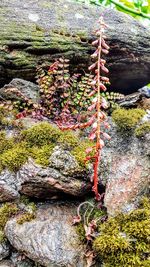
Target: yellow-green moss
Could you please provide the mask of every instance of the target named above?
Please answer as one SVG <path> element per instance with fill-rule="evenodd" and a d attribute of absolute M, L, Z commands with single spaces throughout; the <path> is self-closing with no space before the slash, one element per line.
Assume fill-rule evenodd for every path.
<path fill-rule="evenodd" d="M 112 114 L 112 118 L 115 123 L 117 126 L 119 130 L 124 131 L 128 131 L 133 129 L 137 124 L 140 120 L 146 113 L 144 110 L 140 109 L 128 109 L 128 110 L 123 108 L 119 108 L 119 109 L 114 110 Z"/>
<path fill-rule="evenodd" d="M 6 203 L 2 205 L 0 209 L 0 231 L 3 231 L 4 228 L 6 223 L 11 216 L 15 215 L 18 211 L 17 205 L 15 204 L 10 203 Z"/>
<path fill-rule="evenodd" d="M 77 146 L 79 142 L 79 140 L 77 136 L 73 132 L 68 130 L 69 131 L 63 131 L 57 141 L 58 141 L 58 144 L 60 144 L 66 148 L 73 148 Z"/>
<path fill-rule="evenodd" d="M 4 131 L 0 131 L 0 154 L 9 149 L 13 147 L 14 143 L 14 142 L 13 138 L 8 138 L 6 137 L 6 133 Z"/>
<path fill-rule="evenodd" d="M 103 262 L 105 267 L 125 267 L 129 266 L 136 267 L 148 267 L 150 262 L 148 257 L 148 253 L 150 253 L 149 239 L 150 233 L 150 204 L 149 199 L 145 198 L 139 207 L 139 208 L 127 214 L 118 214 L 115 218 L 111 218 L 106 222 L 100 225 L 98 231 L 99 231 L 99 235 L 95 240 L 93 244 L 93 248 L 97 253 L 99 257 Z"/>
<path fill-rule="evenodd" d="M 21 166 L 27 161 L 29 153 L 28 152 L 25 146 L 25 143 L 20 143 L 22 144 L 18 144 L 14 147 L 5 151 L 0 157 L 0 165 L 2 168 L 3 169 L 7 168 L 11 171 L 15 172 L 18 171 Z"/>
<path fill-rule="evenodd" d="M 53 149 L 55 146 L 55 144 L 50 143 L 49 145 L 45 145 L 40 148 L 38 147 L 33 147 L 30 154 L 35 160 L 36 163 L 43 166 L 48 166 L 49 164 L 49 157 L 51 156 Z"/>
<path fill-rule="evenodd" d="M 141 136 L 142 138 L 145 134 L 150 133 L 150 122 L 146 122 L 144 123 L 135 129 L 135 133 L 136 137 L 140 138 Z"/>
<path fill-rule="evenodd" d="M 74 148 L 71 152 L 71 153 L 75 158 L 79 164 L 81 168 L 82 167 L 85 167 L 85 162 L 86 154 L 85 150 L 90 147 L 94 146 L 94 143 L 90 141 L 87 138 L 87 141 L 83 141 L 79 142 L 77 146 L 75 147 Z"/>
<path fill-rule="evenodd" d="M 25 222 L 29 222 L 34 219 L 36 218 L 36 217 L 35 213 L 33 213 L 27 212 L 19 216 L 18 220 L 17 218 L 17 223 L 19 224 L 23 224 Z"/>
<path fill-rule="evenodd" d="M 22 139 L 26 141 L 30 147 L 35 146 L 36 146 L 40 147 L 44 145 L 48 145 L 52 143 L 50 142 L 56 142 L 60 135 L 61 135 L 61 131 L 56 127 L 52 125 L 47 122 L 41 122 L 26 130 L 23 130 L 21 133 Z"/>
<path fill-rule="evenodd" d="M 3 243 L 4 242 L 6 238 L 4 232 L 0 230 L 0 243 Z"/>

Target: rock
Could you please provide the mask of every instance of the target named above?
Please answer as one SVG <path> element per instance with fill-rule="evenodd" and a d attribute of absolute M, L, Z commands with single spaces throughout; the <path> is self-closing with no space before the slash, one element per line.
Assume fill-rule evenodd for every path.
<path fill-rule="evenodd" d="M 88 181 L 84 180 L 82 176 L 84 174 L 80 173 L 80 180 L 79 177 L 79 173 L 78 173 L 76 178 L 76 169 L 74 173 L 73 172 L 71 167 L 71 170 L 72 174 L 68 176 L 63 175 L 61 171 L 63 171 L 50 167 L 44 168 L 34 163 L 35 162 L 31 159 L 19 170 L 18 175 L 20 182 L 21 186 L 19 192 L 26 195 L 33 197 L 41 198 L 46 199 L 56 198 L 64 196 L 66 194 L 73 196 L 80 197 L 86 194 L 90 191 L 91 187 L 91 183 Z M 51 157 L 52 159 L 53 157 L 53 153 Z M 69 167 L 68 169 L 68 173 L 69 171 Z M 63 163 L 67 164 L 66 162 Z"/>
<path fill-rule="evenodd" d="M 4 260 L 0 262 L 0 267 L 15 267 L 17 266 L 13 265 L 13 263 L 9 260 Z"/>
<path fill-rule="evenodd" d="M 107 209 L 109 215 L 114 215 L 120 211 L 127 211 L 133 208 L 136 204 L 136 200 L 146 193 L 148 192 L 150 177 L 150 161 L 149 157 L 150 153 L 150 133 L 145 135 L 145 137 L 141 139 L 135 137 L 133 133 L 128 134 L 128 135 L 118 132 L 115 125 L 112 122 L 111 125 L 110 134 L 112 138 L 106 145 L 103 151 L 102 156 L 103 160 L 105 157 L 105 162 L 107 162 L 107 168 L 100 167 L 102 170 L 101 175 L 101 179 L 106 188 L 104 203 Z"/>
<path fill-rule="evenodd" d="M 91 184 L 89 180 L 87 172 L 80 169 L 78 164 L 74 157 L 70 153 L 69 151 L 65 151 L 57 146 L 52 154 L 50 158 L 50 167 L 43 167 L 39 165 L 35 164 L 34 159 L 29 159 L 27 163 L 23 165 L 17 173 L 12 173 L 6 169 L 1 172 L 0 177 L 0 202 L 13 200 L 19 198 L 20 194 L 24 194 L 33 197 L 47 199 L 63 197 L 65 194 L 76 197 L 81 197 L 88 193 L 91 189 Z"/>
<path fill-rule="evenodd" d="M 149 29 L 144 27 L 140 22 L 121 12 L 112 9 L 78 3 L 77 1 L 65 0 L 52 1 L 46 0 L 33 1 L 27 0 L 23 3 L 18 0 L 1 0 L 0 7 L 0 11 L 1 15 L 0 20 L 1 26 L 0 49 L 0 83 L 4 84 L 15 77 L 22 78 L 34 81 L 36 66 L 43 63 L 47 66 L 54 58 L 62 56 L 62 55 L 71 59 L 72 68 L 83 68 L 89 64 L 89 55 L 92 51 L 91 46 L 91 42 L 93 39 L 93 30 L 97 27 L 96 22 L 102 12 L 105 20 L 109 27 L 107 33 L 110 52 L 107 58 L 108 67 L 110 70 L 111 89 L 127 94 L 134 92 L 139 88 L 150 82 L 150 50 L 149 46 L 150 40 L 150 33 Z"/>
<path fill-rule="evenodd" d="M 79 172 L 80 177 L 81 176 L 81 172 L 78 164 L 74 157 L 71 155 L 69 151 L 66 151 L 57 146 L 56 146 L 50 158 L 50 166 L 58 170 L 64 175 L 70 175 L 75 174 Z"/>
<path fill-rule="evenodd" d="M 14 267 L 40 267 L 40 265 L 36 266 L 38 265 L 36 264 L 28 258 L 23 254 L 17 251 L 14 251 L 14 247 L 13 250 L 11 254 L 10 258 Z"/>
<path fill-rule="evenodd" d="M 143 87 L 138 90 L 144 97 L 150 98 L 150 87 L 146 86 Z"/>
<path fill-rule="evenodd" d="M 3 241 L 5 242 L 0 243 L 0 261 L 8 256 L 10 251 L 10 246 L 9 248 L 8 242 Z"/>
<path fill-rule="evenodd" d="M 59 267 L 63 266 L 78 267 L 82 267 L 86 266 L 83 258 L 84 256 L 84 246 L 80 242 L 74 226 L 72 226 L 72 222 L 73 216 L 76 212 L 76 206 L 70 203 L 65 203 L 54 203 L 44 204 L 39 207 L 37 213 L 36 217 L 33 221 L 27 222 L 21 225 L 17 224 L 15 218 L 8 221 L 5 228 L 5 233 L 12 246 L 16 248 L 19 251 L 23 251 L 25 255 L 34 261 L 39 263 L 44 266 Z"/>
<path fill-rule="evenodd" d="M 9 201 L 13 200 L 19 197 L 18 186 L 20 184 L 17 184 L 16 175 L 7 170 L 5 170 L 1 172 L 0 177 L 0 202 Z"/>
<path fill-rule="evenodd" d="M 21 95 L 33 101 L 33 102 L 37 102 L 38 100 L 39 91 L 39 87 L 35 84 L 31 82 L 21 79 L 15 78 L 8 84 L 4 86 L 4 87 L 0 89 L 0 97 L 7 100 L 21 100 L 22 98 L 21 96 L 17 94 L 18 92 L 22 94 Z"/>

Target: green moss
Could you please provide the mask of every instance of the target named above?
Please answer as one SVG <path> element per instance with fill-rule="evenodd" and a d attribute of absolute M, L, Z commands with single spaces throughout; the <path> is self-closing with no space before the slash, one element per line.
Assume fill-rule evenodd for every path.
<path fill-rule="evenodd" d="M 7 168 L 11 171 L 15 172 L 19 170 L 19 169 L 27 160 L 29 155 L 27 150 L 24 144 L 26 143 L 22 143 L 17 145 L 11 149 L 9 149 L 0 156 L 0 165 L 1 165 L 3 169 Z"/>
<path fill-rule="evenodd" d="M 136 137 L 140 138 L 141 136 L 142 138 L 145 134 L 150 133 L 150 122 L 146 122 L 144 123 L 135 129 L 135 133 Z"/>
<path fill-rule="evenodd" d="M 6 223 L 11 216 L 15 215 L 18 211 L 17 205 L 15 204 L 10 203 L 6 203 L 2 205 L 0 209 L 0 231 L 2 231 L 2 233 Z"/>
<path fill-rule="evenodd" d="M 73 148 L 77 146 L 79 142 L 79 140 L 75 134 L 76 133 L 74 133 L 71 131 L 64 131 L 64 133 L 63 131 L 57 141 L 58 143 L 59 144 L 60 144 L 66 148 Z"/>
<path fill-rule="evenodd" d="M 133 129 L 138 123 L 140 120 L 146 113 L 144 110 L 140 109 L 128 109 L 128 110 L 121 108 L 114 110 L 112 114 L 112 118 L 115 123 L 120 131 L 129 131 Z"/>
<path fill-rule="evenodd" d="M 0 243 L 3 243 L 4 242 L 6 238 L 4 232 L 0 230 Z"/>
<path fill-rule="evenodd" d="M 150 251 L 149 243 L 150 225 L 150 203 L 148 199 L 144 198 L 139 208 L 127 214 L 118 214 L 115 218 L 111 218 L 106 222 L 100 225 L 98 231 L 99 231 L 99 235 L 95 240 L 93 244 L 93 248 L 97 253 L 99 257 L 104 263 L 104 267 L 128 267 L 126 266 L 139 267 L 148 266 L 149 261 L 148 254 Z"/>
<path fill-rule="evenodd" d="M 55 144 L 54 144 L 50 143 L 52 144 L 42 146 L 41 148 L 37 147 L 33 147 L 31 152 L 31 156 L 34 158 L 36 163 L 43 166 L 48 166 L 49 164 L 49 157 L 51 156 L 53 149 L 55 146 Z"/>
<path fill-rule="evenodd" d="M 56 127 L 52 125 L 47 122 L 41 122 L 26 130 L 23 130 L 21 133 L 22 139 L 26 141 L 30 147 L 36 146 L 41 147 L 44 145 L 48 145 L 52 143 L 50 142 L 56 142 L 60 135 L 61 135 L 61 131 Z"/>
<path fill-rule="evenodd" d="M 29 222 L 34 219 L 35 219 L 36 215 L 35 217 L 35 213 L 25 212 L 27 213 L 25 213 L 18 218 L 17 221 L 18 224 L 23 224 L 25 222 Z"/>
<path fill-rule="evenodd" d="M 84 223 L 79 223 L 76 227 L 76 231 L 78 235 L 81 242 L 86 242 L 85 231 L 83 224 Z"/>
<path fill-rule="evenodd" d="M 4 131 L 0 131 L 0 154 L 9 149 L 13 147 L 14 145 L 14 139 L 12 138 L 8 138 L 6 137 L 6 133 Z"/>
<path fill-rule="evenodd" d="M 94 146 L 94 143 L 88 140 L 87 141 L 83 141 L 79 142 L 77 146 L 75 147 L 74 148 L 71 152 L 71 153 L 75 158 L 79 164 L 80 166 L 80 167 L 84 168 L 85 166 L 85 162 L 86 154 L 85 150 L 90 147 Z"/>

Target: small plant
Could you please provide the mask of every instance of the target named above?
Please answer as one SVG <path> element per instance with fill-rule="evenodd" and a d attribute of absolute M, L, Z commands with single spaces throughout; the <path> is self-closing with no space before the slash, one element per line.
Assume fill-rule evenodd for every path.
<path fill-rule="evenodd" d="M 93 179 L 93 190 L 95 194 L 96 199 L 100 201 L 101 197 L 98 191 L 98 168 L 101 156 L 101 151 L 104 146 L 104 142 L 103 139 L 110 139 L 109 135 L 101 130 L 101 124 L 103 123 L 105 128 L 110 128 L 106 120 L 106 114 L 101 110 L 107 108 L 107 103 L 105 99 L 101 94 L 101 91 L 106 91 L 106 88 L 104 84 L 109 82 L 109 79 L 100 73 L 107 73 L 109 72 L 105 65 L 106 61 L 101 58 L 102 54 L 108 54 L 109 47 L 105 41 L 106 36 L 104 35 L 104 31 L 105 27 L 107 27 L 103 20 L 102 16 L 99 21 L 100 26 L 96 33 L 97 39 L 91 44 L 96 47 L 95 52 L 91 56 L 94 62 L 89 68 L 90 71 L 94 71 L 95 75 L 92 78 L 90 83 L 91 87 L 91 92 L 89 92 L 88 97 L 91 98 L 91 105 L 89 105 L 87 109 L 90 113 L 86 119 L 86 122 L 74 124 L 71 124 L 66 127 L 61 127 L 62 130 L 71 129 L 79 129 L 77 128 L 83 129 L 88 127 L 92 128 L 88 138 L 91 140 L 96 140 L 96 145 L 93 146 L 86 149 L 86 155 L 85 162 L 89 161 L 93 161 L 93 172 L 94 170 Z M 91 154 L 92 151 L 92 156 Z"/>

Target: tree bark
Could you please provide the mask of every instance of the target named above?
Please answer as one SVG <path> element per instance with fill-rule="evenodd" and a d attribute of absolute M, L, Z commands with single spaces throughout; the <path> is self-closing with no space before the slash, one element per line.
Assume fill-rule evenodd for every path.
<path fill-rule="evenodd" d="M 110 90 L 118 91 L 126 94 L 131 93 L 150 82 L 150 31 L 131 17 L 127 15 L 117 11 L 100 7 L 92 6 L 88 6 L 84 4 L 80 4 L 72 0 L 28 0 L 24 1 L 16 0 L 1 0 L 0 5 L 0 23 L 1 27 L 0 44 L 0 86 L 14 78 L 22 78 L 33 81 L 35 80 L 36 66 L 43 63 L 49 65 L 56 57 L 64 56 L 71 60 L 71 65 L 74 70 L 86 68 L 89 63 L 91 50 L 92 50 L 91 43 L 94 38 L 94 31 L 97 25 L 97 20 L 102 13 L 105 20 L 109 27 L 106 33 L 108 37 L 108 42 L 110 46 L 110 52 L 107 58 L 107 62 L 110 73 L 110 79 L 111 83 Z"/>

